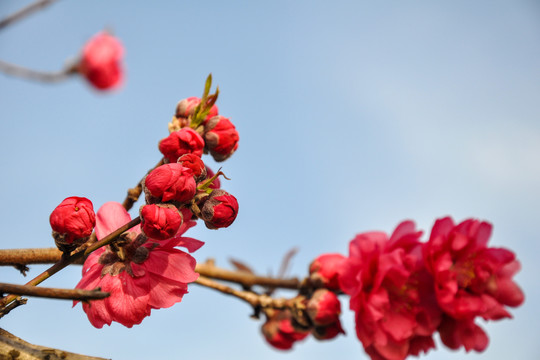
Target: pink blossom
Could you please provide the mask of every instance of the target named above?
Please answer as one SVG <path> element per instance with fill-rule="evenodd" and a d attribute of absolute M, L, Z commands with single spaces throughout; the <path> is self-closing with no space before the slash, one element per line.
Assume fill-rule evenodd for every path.
<path fill-rule="evenodd" d="M 95 300 L 82 305 L 92 325 L 98 328 L 108 325 L 115 321 L 129 327 L 141 323 L 144 318 L 150 315 L 152 309 L 167 308 L 182 300 L 183 295 L 187 293 L 187 284 L 196 280 L 199 275 L 194 271 L 196 262 L 192 256 L 174 247 L 179 246 L 184 247 L 193 253 L 205 243 L 195 239 L 181 236 L 185 231 L 196 224 L 188 220 L 183 223 L 178 232 L 173 238 L 162 241 L 155 241 L 141 233 L 140 226 L 136 226 L 122 235 L 123 239 L 118 243 L 119 251 L 115 251 L 109 245 L 92 252 L 83 265 L 82 278 L 76 287 L 80 289 L 94 289 L 99 286 L 102 291 L 110 292 L 111 296 L 103 300 Z M 96 236 L 100 239 L 130 221 L 130 216 L 120 203 L 108 202 L 99 209 L 97 215 Z"/>
<path fill-rule="evenodd" d="M 411 354 L 417 355 L 421 350 L 425 352 L 434 347 L 432 336 L 440 322 L 441 314 L 433 294 L 433 280 L 424 267 L 419 239 L 421 232 L 416 232 L 414 222 L 406 221 L 398 225 L 390 238 L 383 232 L 370 232 L 357 235 L 350 243 L 349 256 L 341 265 L 340 278 L 340 288 L 350 296 L 350 308 L 355 312 L 356 332 L 366 351 L 374 359 L 401 360 Z"/>

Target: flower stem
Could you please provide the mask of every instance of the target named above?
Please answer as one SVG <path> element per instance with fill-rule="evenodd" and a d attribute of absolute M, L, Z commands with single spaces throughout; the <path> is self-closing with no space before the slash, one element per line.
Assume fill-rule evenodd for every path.
<path fill-rule="evenodd" d="M 58 0 L 39 0 L 21 9 L 1 20 L 0 21 L 0 30 L 17 21 L 29 15 L 34 12 L 39 10 L 53 3 Z"/>

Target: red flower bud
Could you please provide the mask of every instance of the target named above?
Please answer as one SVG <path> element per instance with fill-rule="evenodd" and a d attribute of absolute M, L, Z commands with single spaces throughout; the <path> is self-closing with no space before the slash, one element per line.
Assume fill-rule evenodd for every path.
<path fill-rule="evenodd" d="M 176 117 L 186 118 L 193 115 L 195 108 L 201 101 L 201 99 L 197 97 L 191 97 L 182 100 L 177 104 L 176 113 Z M 207 119 L 218 115 L 218 109 L 216 105 L 213 105 L 207 117 Z"/>
<path fill-rule="evenodd" d="M 205 225 L 210 229 L 216 229 L 230 226 L 234 221 L 238 212 L 238 202 L 234 196 L 221 189 L 215 189 L 204 202 L 201 211 L 201 218 L 205 221 Z"/>
<path fill-rule="evenodd" d="M 207 175 L 207 171 L 206 167 L 204 163 L 200 157 L 194 154 L 185 154 L 178 158 L 178 163 L 192 170 L 194 176 L 197 182 L 205 179 Z"/>
<path fill-rule="evenodd" d="M 112 88 L 120 84 L 123 78 L 123 71 L 121 63 L 123 55 L 123 46 L 115 37 L 105 32 L 101 32 L 94 36 L 87 42 L 82 51 L 82 56 L 79 65 L 79 71 L 96 89 L 104 90 Z"/>
<path fill-rule="evenodd" d="M 180 211 L 175 206 L 167 204 L 151 204 L 149 205 L 145 205 L 140 208 L 141 225 L 141 229 L 147 237 L 158 240 L 165 240 L 174 236 L 178 231 L 183 222 L 183 217 Z"/>
<path fill-rule="evenodd" d="M 56 244 L 59 249 L 65 252 L 70 252 L 80 245 L 87 241 L 89 236 L 91 235 L 96 223 L 92 202 L 88 199 L 83 197 L 68 197 L 61 202 L 53 211 L 50 216 L 50 222 Z"/>
<path fill-rule="evenodd" d="M 159 149 L 160 151 L 170 163 L 176 162 L 179 157 L 185 154 L 194 154 L 201 157 L 203 153 L 203 149 L 205 144 L 203 139 L 197 132 L 190 128 L 184 127 L 177 131 L 172 132 L 169 136 L 161 140 L 159 144 Z"/>
<path fill-rule="evenodd" d="M 261 330 L 267 342 L 274 347 L 278 349 L 285 350 L 290 350 L 295 342 L 303 339 L 309 335 L 309 331 L 299 329 L 293 326 L 290 311 L 278 311 L 275 315 L 271 317 L 262 325 Z"/>
<path fill-rule="evenodd" d="M 345 334 L 345 331 L 343 329 L 339 320 L 328 325 L 322 326 L 316 326 L 312 329 L 312 333 L 315 338 L 319 340 L 328 340 L 332 339 L 341 333 L 341 334 Z"/>
<path fill-rule="evenodd" d="M 204 138 L 206 143 L 206 147 L 216 161 L 223 161 L 230 157 L 238 148 L 239 135 L 235 127 L 229 119 L 219 115 L 214 117 L 213 117 L 205 122 L 205 130 Z"/>
<path fill-rule="evenodd" d="M 341 312 L 341 307 L 340 302 L 336 294 L 326 289 L 321 288 L 315 291 L 307 303 L 307 314 L 315 325 L 327 325 L 339 321 L 339 315 Z"/>
<path fill-rule="evenodd" d="M 167 202 L 172 201 L 180 203 L 187 203 L 195 196 L 196 190 L 196 184 L 192 170 L 177 163 L 170 163 L 158 167 L 148 174 L 144 182 L 144 189 L 148 203 L 163 202 Z"/>
<path fill-rule="evenodd" d="M 347 259 L 343 255 L 335 253 L 337 254 L 325 254 L 321 255 L 314 260 L 310 265 L 309 270 L 311 279 L 316 282 L 322 282 L 322 285 L 327 288 L 333 290 L 339 290 L 338 273 L 344 260 Z"/>

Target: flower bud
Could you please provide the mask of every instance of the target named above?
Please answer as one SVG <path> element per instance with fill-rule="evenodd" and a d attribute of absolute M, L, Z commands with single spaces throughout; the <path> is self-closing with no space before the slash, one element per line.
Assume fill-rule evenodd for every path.
<path fill-rule="evenodd" d="M 174 236 L 178 231 L 183 222 L 183 217 L 180 211 L 175 206 L 167 204 L 151 204 L 149 205 L 145 205 L 140 208 L 141 226 L 141 230 L 147 237 L 158 240 L 165 240 Z"/>
<path fill-rule="evenodd" d="M 88 199 L 83 197 L 68 197 L 61 202 L 53 211 L 50 216 L 50 222 L 54 239 L 57 246 L 62 252 L 70 252 L 80 245 L 86 242 L 91 234 L 96 223 L 92 202 Z"/>
<path fill-rule="evenodd" d="M 196 184 L 192 170 L 177 163 L 171 163 L 162 165 L 155 169 L 147 175 L 144 181 L 144 189 L 148 203 L 159 203 L 171 201 L 181 203 L 187 203 L 195 196 L 196 190 Z"/>
<path fill-rule="evenodd" d="M 345 331 L 343 329 L 339 320 L 328 325 L 322 326 L 315 326 L 311 332 L 316 339 L 321 340 L 328 340 L 332 339 L 341 333 L 341 334 L 345 334 Z"/>
<path fill-rule="evenodd" d="M 221 189 L 217 189 L 212 191 L 208 198 L 204 202 L 201 211 L 201 218 L 205 221 L 205 225 L 210 229 L 216 229 L 230 226 L 234 221 L 238 212 L 238 202 L 234 196 Z"/>
<path fill-rule="evenodd" d="M 201 101 L 201 99 L 197 97 L 191 97 L 182 100 L 177 104 L 175 117 L 181 118 L 179 117 L 186 118 L 193 115 L 194 111 L 196 107 Z M 210 110 L 209 115 L 208 113 L 207 119 L 218 115 L 218 109 L 216 105 L 213 105 Z"/>
<path fill-rule="evenodd" d="M 327 325 L 335 322 L 339 320 L 339 315 L 341 312 L 341 307 L 340 302 L 336 294 L 326 289 L 322 288 L 315 291 L 307 303 L 307 314 L 315 325 Z"/>
<path fill-rule="evenodd" d="M 206 143 L 206 147 L 216 161 L 223 161 L 230 157 L 238 148 L 239 135 L 235 127 L 229 119 L 219 115 L 211 118 L 205 122 L 204 137 Z"/>
<path fill-rule="evenodd" d="M 268 318 L 266 322 L 262 325 L 261 330 L 267 342 L 274 347 L 278 349 L 285 350 L 290 350 L 295 342 L 303 339 L 309 335 L 309 331 L 298 329 L 293 326 L 290 312 L 286 310 L 284 311 L 279 311 L 273 316 Z"/>
<path fill-rule="evenodd" d="M 203 149 L 205 144 L 203 139 L 195 130 L 185 127 L 177 131 L 172 132 L 169 136 L 161 140 L 159 144 L 159 150 L 170 163 L 176 162 L 179 157 L 185 154 L 194 154 L 201 157 L 203 153 Z"/>
<path fill-rule="evenodd" d="M 114 37 L 106 32 L 101 32 L 94 36 L 87 42 L 82 51 L 82 56 L 79 65 L 79 72 L 96 88 L 100 90 L 104 90 L 112 88 L 120 84 L 123 77 L 123 70 L 121 65 L 121 61 L 123 56 L 123 47 L 119 41 Z"/>
<path fill-rule="evenodd" d="M 310 279 L 315 282 L 321 282 L 324 287 L 333 290 L 339 290 L 338 274 L 343 262 L 346 258 L 343 255 L 335 253 L 337 254 L 323 254 L 316 258 L 310 265 L 309 269 L 310 275 Z"/>
<path fill-rule="evenodd" d="M 192 170 L 194 176 L 196 181 L 199 182 L 205 179 L 207 175 L 207 171 L 206 167 L 204 163 L 200 157 L 194 154 L 185 154 L 178 158 L 178 163 L 185 167 L 186 167 Z"/>

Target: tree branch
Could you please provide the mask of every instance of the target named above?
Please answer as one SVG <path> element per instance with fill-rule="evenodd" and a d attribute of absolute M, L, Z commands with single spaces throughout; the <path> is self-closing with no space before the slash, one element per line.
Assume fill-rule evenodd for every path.
<path fill-rule="evenodd" d="M 58 360 L 107 360 L 102 358 L 83 355 L 52 348 L 31 344 L 0 328 L 0 359 L 15 359 Z"/>
<path fill-rule="evenodd" d="M 58 72 L 43 72 L 34 70 L 0 60 L 0 71 L 6 74 L 26 79 L 49 83 L 59 82 L 65 80 L 71 76 L 78 73 L 75 65 L 69 66 L 62 70 Z"/>
<path fill-rule="evenodd" d="M 21 9 L 1 20 L 0 21 L 0 30 L 21 19 L 39 10 L 40 10 L 53 3 L 58 0 L 40 0 L 31 4 L 26 7 Z"/>
<path fill-rule="evenodd" d="M 102 292 L 99 288 L 94 290 L 68 289 L 48 288 L 24 285 L 19 285 L 3 283 L 0 283 L 0 293 L 8 293 L 16 295 L 22 295 L 38 297 L 84 301 L 102 299 L 103 299 L 111 295 L 107 292 Z"/>

